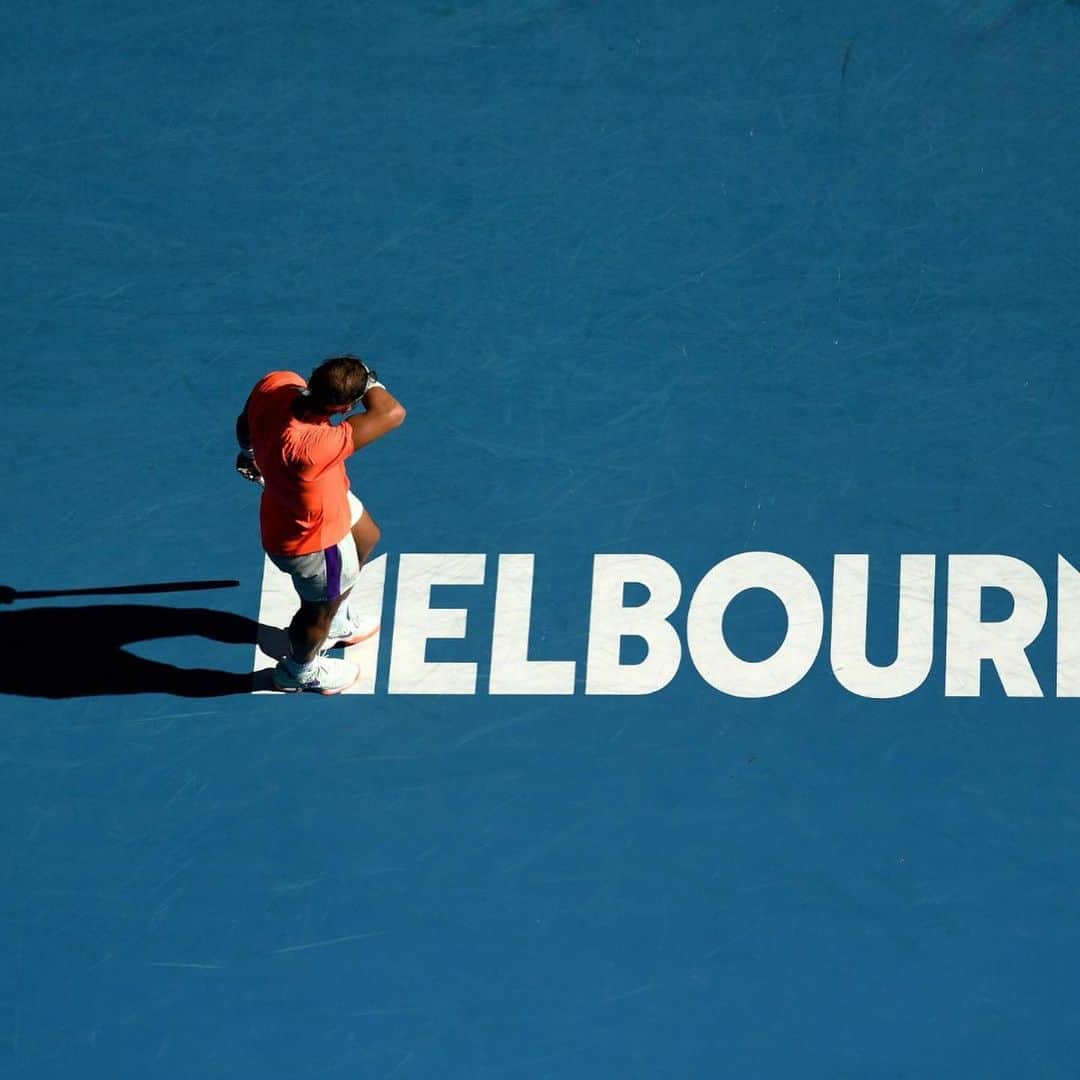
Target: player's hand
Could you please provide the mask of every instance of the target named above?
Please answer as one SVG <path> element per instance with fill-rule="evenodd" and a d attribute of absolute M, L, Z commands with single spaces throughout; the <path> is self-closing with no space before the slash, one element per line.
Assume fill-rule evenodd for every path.
<path fill-rule="evenodd" d="M 366 376 L 364 388 L 361 397 L 374 386 L 382 386 L 383 384 L 379 381 L 377 373 L 374 369 L 365 364 L 361 361 L 365 370 Z"/>
<path fill-rule="evenodd" d="M 253 458 L 242 452 L 237 455 L 235 467 L 238 474 L 246 480 L 259 484 L 260 486 L 264 485 L 264 481 L 261 471 Z"/>

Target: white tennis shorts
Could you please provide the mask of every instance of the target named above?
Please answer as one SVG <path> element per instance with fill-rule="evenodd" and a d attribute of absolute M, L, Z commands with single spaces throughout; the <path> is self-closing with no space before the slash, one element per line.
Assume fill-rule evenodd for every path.
<path fill-rule="evenodd" d="M 296 556 L 268 555 L 272 563 L 290 576 L 295 589 L 302 600 L 323 603 L 332 602 L 347 592 L 356 584 L 360 571 L 358 552 L 350 531 L 339 543 L 321 551 Z M 351 521 L 354 526 L 363 514 L 363 503 L 350 491 L 348 495 L 351 511 Z"/>

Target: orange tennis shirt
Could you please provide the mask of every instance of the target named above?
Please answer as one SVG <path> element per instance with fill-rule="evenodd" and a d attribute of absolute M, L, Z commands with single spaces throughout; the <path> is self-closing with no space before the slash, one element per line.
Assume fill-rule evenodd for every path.
<path fill-rule="evenodd" d="M 252 390 L 246 409 L 254 455 L 265 481 L 260 508 L 261 542 L 268 553 L 280 555 L 301 555 L 320 551 L 338 544 L 350 531 L 349 481 L 344 462 L 353 451 L 352 430 L 348 424 L 333 425 L 324 420 L 300 420 L 291 411 L 295 400 L 307 382 L 295 372 L 275 371 L 265 376 Z"/>

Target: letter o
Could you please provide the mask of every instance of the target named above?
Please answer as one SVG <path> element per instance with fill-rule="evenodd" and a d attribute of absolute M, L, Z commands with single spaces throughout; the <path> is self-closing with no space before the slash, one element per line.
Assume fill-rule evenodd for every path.
<path fill-rule="evenodd" d="M 694 592 L 687 615 L 687 646 L 694 664 L 703 679 L 719 691 L 736 697 L 751 698 L 772 696 L 790 689 L 808 673 L 818 654 L 823 634 L 824 616 L 820 592 L 806 568 L 786 556 L 769 552 L 744 552 L 722 561 L 706 574 Z M 771 657 L 761 661 L 747 661 L 732 653 L 723 634 L 723 617 L 734 596 L 753 587 L 773 592 L 785 608 L 789 625 L 784 640 Z"/>

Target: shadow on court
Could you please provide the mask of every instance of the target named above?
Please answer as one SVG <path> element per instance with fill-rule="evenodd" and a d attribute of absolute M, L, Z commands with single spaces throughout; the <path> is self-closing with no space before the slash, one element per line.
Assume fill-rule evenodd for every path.
<path fill-rule="evenodd" d="M 204 591 L 212 589 L 231 588 L 238 586 L 240 581 L 233 579 L 200 581 L 151 583 L 69 589 L 31 590 L 17 590 L 12 586 L 0 585 L 0 604 L 7 605 L 19 600 L 82 596 L 113 595 L 141 595 L 153 593 L 170 593 L 190 591 Z"/>
<path fill-rule="evenodd" d="M 200 698 L 250 693 L 254 686 L 251 674 L 200 668 L 184 668 L 136 656 L 124 648 L 135 643 L 178 637 L 201 637 L 220 642 L 253 647 L 257 639 L 271 641 L 284 632 L 262 627 L 250 618 L 219 610 L 141 605 L 96 605 L 92 606 L 0 611 L 0 693 L 54 699 L 86 696 L 157 693 Z"/>

